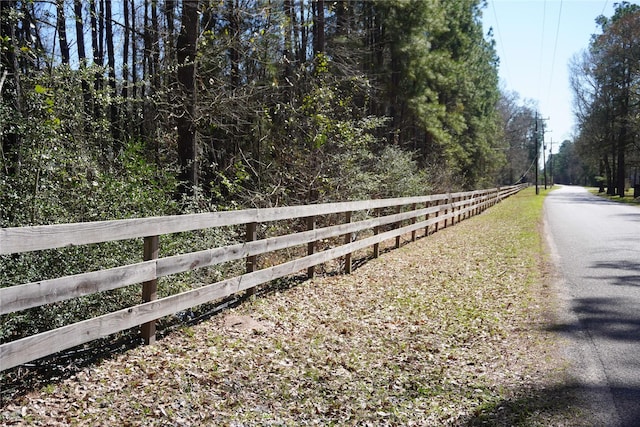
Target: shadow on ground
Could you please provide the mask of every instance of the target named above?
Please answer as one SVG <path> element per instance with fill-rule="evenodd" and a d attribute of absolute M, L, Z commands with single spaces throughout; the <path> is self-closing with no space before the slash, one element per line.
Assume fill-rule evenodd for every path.
<path fill-rule="evenodd" d="M 471 417 L 464 417 L 453 424 L 457 426 L 513 426 L 546 425 L 590 426 L 585 414 L 588 409 L 585 405 L 579 405 L 580 400 L 579 396 L 580 389 L 576 384 L 550 388 L 530 389 L 521 390 L 512 398 L 479 408 Z"/>
<path fill-rule="evenodd" d="M 471 417 L 458 420 L 454 425 L 467 427 L 474 426 L 533 426 L 598 427 L 604 426 L 611 427 L 637 427 L 640 414 L 636 412 L 622 414 L 623 420 L 618 420 L 614 417 L 609 417 L 607 413 L 599 412 L 592 404 L 593 400 L 604 393 L 611 393 L 615 396 L 626 395 L 637 395 L 638 390 L 634 388 L 629 389 L 624 387 L 616 388 L 584 387 L 577 384 L 568 385 L 545 389 L 523 391 L 520 395 L 508 400 L 501 401 L 494 405 L 481 408 Z"/>
<path fill-rule="evenodd" d="M 588 276 L 586 278 L 602 280 L 617 286 L 623 286 L 640 287 L 640 262 L 625 260 L 621 260 L 619 261 L 602 261 L 594 263 L 591 267 L 598 276 Z"/>
<path fill-rule="evenodd" d="M 583 203 L 594 204 L 618 204 L 618 202 L 610 200 L 606 198 L 597 196 L 587 191 L 581 192 L 565 192 L 559 191 L 553 193 L 554 199 L 563 203 L 578 204 Z"/>
<path fill-rule="evenodd" d="M 606 342 L 622 344 L 635 348 L 640 342 L 640 310 L 621 298 L 583 298 L 574 300 L 571 309 L 574 321 L 551 325 L 546 329 L 577 345 L 585 345 L 585 341 L 599 340 L 599 351 L 606 354 L 597 356 L 616 359 L 619 363 L 618 372 L 614 375 L 606 373 L 607 380 L 595 380 L 587 370 L 584 360 L 575 360 L 572 368 L 549 387 L 529 388 L 524 385 L 519 389 L 513 391 L 514 397 L 481 407 L 470 417 L 460 419 L 454 424 L 458 426 L 520 426 L 545 425 L 579 427 L 586 426 L 628 427 L 640 425 L 640 385 L 632 381 L 625 381 L 624 372 L 630 372 L 626 378 L 632 377 L 631 373 L 640 371 L 640 356 L 633 352 L 607 352 Z"/>
<path fill-rule="evenodd" d="M 602 387 L 584 385 L 580 386 L 580 393 L 593 403 L 590 407 L 602 421 L 591 425 L 628 427 L 640 425 L 640 385 L 637 380 L 637 372 L 640 372 L 640 358 L 636 351 L 640 342 L 640 309 L 626 298 L 608 297 L 576 298 L 572 303 L 571 309 L 576 320 L 569 323 L 555 325 L 549 329 L 560 334 L 581 346 L 597 345 L 598 363 L 612 367 L 603 374 L 606 378 Z M 608 399 L 611 403 L 608 408 L 604 405 L 598 408 L 598 403 Z M 578 359 L 576 369 L 581 367 Z M 607 413 L 612 415 L 610 419 L 606 418 Z"/>

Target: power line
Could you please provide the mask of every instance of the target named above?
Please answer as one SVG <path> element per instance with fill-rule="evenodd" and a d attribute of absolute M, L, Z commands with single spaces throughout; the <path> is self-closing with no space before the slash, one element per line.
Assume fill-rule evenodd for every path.
<path fill-rule="evenodd" d="M 538 91 L 538 99 L 541 99 L 541 92 L 543 68 L 543 63 L 542 58 L 543 60 L 544 46 L 545 33 L 546 15 L 546 0 L 543 3 L 543 10 L 542 25 L 541 40 L 539 60 L 540 67 L 539 68 Z"/>
<path fill-rule="evenodd" d="M 504 50 L 504 43 L 503 43 L 499 26 L 498 18 L 495 7 L 495 1 L 491 2 L 496 28 L 496 30 L 500 44 L 500 46 L 503 55 L 500 59 L 501 63 L 503 62 L 508 81 L 511 81 L 511 77 L 507 63 L 506 58 L 506 54 Z"/>
<path fill-rule="evenodd" d="M 599 16 L 604 16 L 605 11 L 608 5 L 608 0 L 605 0 L 605 1 Z M 596 23 L 595 22 L 595 27 L 594 34 L 597 34 L 598 31 L 601 30 L 600 26 Z M 615 6 L 615 3 L 614 4 Z"/>
<path fill-rule="evenodd" d="M 547 100 L 548 102 L 551 91 L 553 81 L 554 73 L 555 60 L 558 42 L 559 36 L 559 32 L 561 23 L 562 9 L 562 5 L 563 3 L 562 0 L 560 2 L 557 23 L 556 32 L 551 66 L 550 71 L 551 69 L 549 80 L 549 85 L 547 95 Z"/>

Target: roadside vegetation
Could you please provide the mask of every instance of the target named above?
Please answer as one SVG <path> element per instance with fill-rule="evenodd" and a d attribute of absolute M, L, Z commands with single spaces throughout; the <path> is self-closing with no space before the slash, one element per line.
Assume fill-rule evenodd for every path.
<path fill-rule="evenodd" d="M 593 194 L 604 198 L 608 200 L 620 203 L 631 204 L 636 204 L 634 205 L 640 204 L 640 200 L 633 197 L 634 192 L 634 188 L 627 188 L 625 191 L 624 196 L 616 195 L 610 195 L 604 192 L 599 191 L 599 189 L 590 187 L 588 191 Z"/>
<path fill-rule="evenodd" d="M 532 187 L 480 215 L 363 264 L 350 275 L 325 276 L 300 283 L 279 283 L 263 289 L 251 300 L 200 323 L 182 327 L 153 346 L 136 348 L 85 368 L 68 379 L 49 383 L 3 405 L 0 421 L 30 425 L 380 425 L 581 425 L 578 409 L 571 406 L 575 400 L 560 349 L 562 343 L 549 330 L 553 322 L 554 296 L 548 275 L 548 261 L 540 232 L 543 196 L 535 196 Z"/>

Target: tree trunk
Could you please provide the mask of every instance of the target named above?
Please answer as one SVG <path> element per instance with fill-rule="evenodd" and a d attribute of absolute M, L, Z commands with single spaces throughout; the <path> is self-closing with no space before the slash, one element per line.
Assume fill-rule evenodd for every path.
<path fill-rule="evenodd" d="M 617 159 L 616 182 L 616 192 L 619 197 L 624 197 L 625 193 L 626 170 L 625 165 L 625 159 L 627 132 L 626 124 L 623 124 L 620 131 L 619 140 L 617 146 Z"/>
<path fill-rule="evenodd" d="M 240 19 L 237 0 L 229 0 L 227 6 L 228 13 L 227 18 L 229 25 L 229 31 L 230 41 L 229 54 L 231 71 L 230 78 L 231 88 L 236 89 L 240 83 L 240 51 L 239 47 L 240 39 Z"/>
<path fill-rule="evenodd" d="M 306 61 L 307 42 L 308 36 L 308 31 L 305 24 L 304 6 L 304 2 L 300 1 L 300 21 L 299 25 L 300 31 L 300 35 L 301 39 L 298 54 L 298 62 L 301 64 Z"/>
<path fill-rule="evenodd" d="M 177 79 L 181 92 L 181 110 L 176 121 L 178 135 L 178 155 L 180 168 L 179 179 L 181 183 L 180 193 L 185 194 L 193 194 L 194 188 L 198 183 L 196 126 L 195 122 L 196 114 L 195 104 L 196 100 L 195 81 L 195 75 L 196 69 L 195 64 L 198 30 L 198 0 L 183 0 L 181 29 L 177 41 L 177 56 L 178 62 Z"/>
<path fill-rule="evenodd" d="M 131 0 L 131 67 L 131 84 L 132 92 L 131 97 L 135 99 L 137 96 L 137 79 L 138 75 L 137 62 L 137 37 L 135 5 L 135 0 Z M 137 110 L 137 107 L 134 107 L 134 110 Z"/>
<path fill-rule="evenodd" d="M 90 0 L 89 4 L 90 18 L 91 33 L 92 47 L 93 61 L 95 65 L 102 65 L 101 54 L 99 50 L 98 35 L 98 14 L 96 8 L 96 0 Z"/>
<path fill-rule="evenodd" d="M 336 34 L 342 36 L 347 35 L 351 33 L 351 28 L 352 22 L 351 15 L 352 11 L 349 0 L 339 0 L 335 2 L 336 26 Z"/>
<path fill-rule="evenodd" d="M 74 8 L 76 36 L 77 45 L 77 49 L 78 59 L 81 67 L 84 67 L 86 64 L 86 57 L 84 37 L 84 32 L 82 12 L 82 0 L 74 0 Z"/>
<path fill-rule="evenodd" d="M 11 40 L 12 48 L 0 50 L 0 65 L 3 67 L 0 70 L 0 79 L 4 77 L 4 84 L 1 91 L 1 96 L 3 103 L 9 104 L 16 113 L 16 116 L 20 116 L 22 112 L 22 98 L 20 72 L 18 64 L 18 59 L 15 53 L 20 48 L 17 46 L 16 27 L 9 19 L 0 19 L 0 37 Z M 21 148 L 22 140 L 15 126 L 6 126 L 6 123 L 2 122 L 0 129 L 2 137 L 2 154 L 7 157 L 7 165 L 4 172 L 10 176 L 19 177 L 21 168 Z M 0 17 L 6 17 L 11 11 L 17 7 L 17 1 L 0 1 Z"/>
<path fill-rule="evenodd" d="M 96 0 L 90 0 L 89 4 L 92 48 L 93 64 L 100 67 L 103 66 L 103 55 L 101 39 L 102 39 L 101 31 L 102 25 L 102 16 L 101 9 L 99 12 L 96 7 Z M 100 72 L 96 72 L 94 79 L 94 90 L 98 91 L 102 89 L 102 75 Z M 95 102 L 93 106 L 93 113 L 94 117 L 99 118 L 101 114 L 99 103 Z"/>
<path fill-rule="evenodd" d="M 174 47 L 175 27 L 174 23 L 175 17 L 175 0 L 165 0 L 165 17 L 167 24 L 167 34 L 165 39 L 167 48 L 164 56 L 167 63 L 171 64 L 175 58 L 174 56 Z"/>
<path fill-rule="evenodd" d="M 144 46 L 142 63 L 143 69 L 143 75 L 144 89 L 141 95 L 144 99 L 142 117 L 142 138 L 149 142 L 151 139 L 153 124 L 153 118 L 154 114 L 150 99 L 153 94 L 155 89 L 154 82 L 156 71 L 155 66 L 155 62 L 153 58 L 153 42 L 154 38 L 152 34 L 153 30 L 153 21 L 151 15 L 150 3 L 155 0 L 144 0 L 144 27 L 143 40 Z M 150 149 L 155 149 L 152 145 Z"/>
<path fill-rule="evenodd" d="M 153 0 L 151 4 L 151 22 L 152 26 L 151 37 L 151 50 L 152 74 L 152 80 L 153 94 L 160 88 L 160 79 L 159 46 L 159 32 L 160 34 L 157 7 L 157 1 Z"/>
<path fill-rule="evenodd" d="M 56 0 L 56 8 L 57 12 L 56 29 L 60 46 L 61 60 L 63 64 L 69 64 L 70 60 L 70 54 L 69 47 L 67 39 L 66 26 L 66 20 L 64 6 L 64 0 Z"/>
<path fill-rule="evenodd" d="M 79 65 L 81 69 L 86 69 L 86 57 L 83 22 L 82 4 L 82 0 L 74 0 L 74 9 L 77 50 Z M 85 78 L 83 78 L 81 83 L 83 96 L 85 114 L 90 117 L 92 113 L 91 96 L 89 84 Z"/>
<path fill-rule="evenodd" d="M 325 50 L 325 25 L 324 4 L 324 0 L 315 0 L 312 2 L 313 18 L 313 33 L 314 41 L 313 39 L 314 54 L 323 53 Z"/>
<path fill-rule="evenodd" d="M 605 159 L 601 159 L 599 163 L 599 171 L 601 179 L 600 178 L 599 185 L 599 193 L 603 193 L 605 190 L 605 182 L 602 178 L 605 174 Z"/>
<path fill-rule="evenodd" d="M 292 64 L 294 60 L 293 55 L 292 35 L 294 32 L 295 14 L 291 0 L 284 0 L 283 6 L 286 19 L 286 26 L 284 30 L 284 50 L 283 54 L 284 58 L 284 75 L 286 81 L 292 74 Z"/>
<path fill-rule="evenodd" d="M 614 174 L 614 168 L 612 165 L 615 159 L 615 156 L 612 156 L 612 162 L 609 161 L 609 156 L 605 154 L 605 166 L 607 177 L 607 195 L 614 196 L 616 191 L 615 187 Z"/>
<path fill-rule="evenodd" d="M 98 17 L 98 47 L 100 55 L 100 60 L 99 65 L 102 66 L 104 65 L 104 48 L 105 20 L 104 16 L 105 12 L 105 0 L 100 0 L 99 6 Z"/>
<path fill-rule="evenodd" d="M 115 59 L 115 55 L 113 34 L 112 15 L 111 0 L 106 0 L 104 12 L 105 20 L 106 39 L 107 49 L 108 71 L 108 83 L 110 90 L 111 96 L 116 97 L 116 82 Z M 113 98 L 110 102 L 110 115 L 111 131 L 114 142 L 114 151 L 118 151 L 121 147 L 120 137 L 120 126 L 118 122 L 118 107 Z"/>
<path fill-rule="evenodd" d="M 130 32 L 129 9 L 129 0 L 123 0 L 123 10 L 124 26 L 122 58 L 122 89 L 121 93 L 123 98 L 126 100 L 128 96 L 129 68 L 129 50 Z"/>

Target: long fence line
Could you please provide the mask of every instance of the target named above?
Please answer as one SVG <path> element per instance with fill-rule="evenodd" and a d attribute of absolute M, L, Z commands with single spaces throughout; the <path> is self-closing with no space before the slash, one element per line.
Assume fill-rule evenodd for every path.
<path fill-rule="evenodd" d="M 243 291 L 252 292 L 256 286 L 306 270 L 309 277 L 314 276 L 314 267 L 344 256 L 344 273 L 351 273 L 353 252 L 373 246 L 373 257 L 380 254 L 380 243 L 395 238 L 395 246 L 400 247 L 400 236 L 411 232 L 411 240 L 415 241 L 420 230 L 424 236 L 478 214 L 527 186 L 517 185 L 502 188 L 426 196 L 220 212 L 134 219 L 0 229 L 0 255 L 60 248 L 144 237 L 143 262 L 102 270 L 0 288 L 0 315 L 136 284 L 142 284 L 142 302 L 127 308 L 0 345 L 0 371 L 8 369 L 139 325 L 144 342 L 149 344 L 155 341 L 157 319 Z M 247 237 L 243 243 L 159 258 L 159 235 L 244 224 Z M 246 259 L 246 273 L 241 275 L 163 298 L 157 299 L 158 278 L 241 259 Z M 305 218 L 308 230 L 271 238 L 257 239 L 257 224 Z M 257 269 L 257 255 L 307 244 L 307 255 L 265 269 Z M 341 214 L 345 222 L 316 229 L 317 218 L 332 214 Z M 342 237 L 344 244 L 316 253 L 318 240 Z M 374 212 L 373 217 L 352 223 L 352 214 L 358 211 Z M 373 231 L 373 235 L 355 241 L 356 232 Z M 394 212 L 385 215 L 383 209 Z"/>

